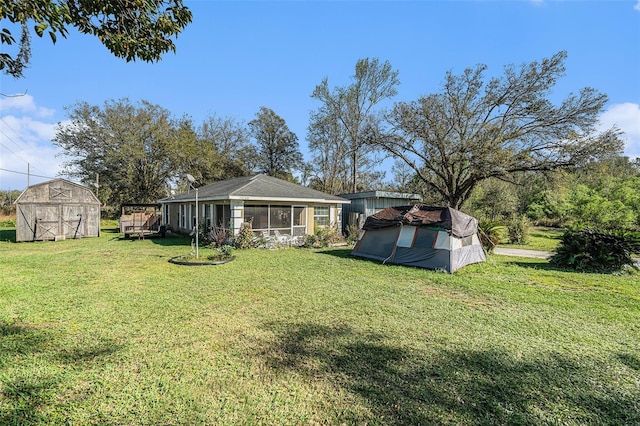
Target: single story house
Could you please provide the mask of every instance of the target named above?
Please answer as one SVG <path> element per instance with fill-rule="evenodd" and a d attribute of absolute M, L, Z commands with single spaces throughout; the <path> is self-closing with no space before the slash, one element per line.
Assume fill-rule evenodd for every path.
<path fill-rule="evenodd" d="M 209 228 L 214 226 L 226 229 L 236 236 L 244 223 L 251 222 L 254 231 L 274 236 L 277 231 L 281 234 L 295 237 L 314 233 L 314 226 L 336 226 L 341 229 L 342 206 L 350 203 L 347 199 L 331 195 L 280 179 L 262 174 L 221 181 L 199 187 L 158 201 L 162 206 L 163 224 L 174 231 L 181 232 L 189 232 L 195 227 L 197 213 L 199 223 Z M 198 204 L 196 209 L 196 196 Z"/>
<path fill-rule="evenodd" d="M 366 218 L 384 209 L 395 206 L 415 204 L 421 202 L 422 198 L 421 195 L 408 193 L 381 191 L 368 191 L 364 192 L 345 194 L 341 194 L 340 197 L 348 199 L 352 202 L 343 208 L 342 213 L 342 217 L 343 231 L 346 231 L 348 226 L 355 225 L 359 229 L 363 228 Z"/>
<path fill-rule="evenodd" d="M 16 209 L 16 242 L 32 241 L 56 240 L 69 238 L 100 237 L 100 211 L 101 203 L 90 188 L 64 179 L 60 178 L 28 186 L 15 201 Z"/>

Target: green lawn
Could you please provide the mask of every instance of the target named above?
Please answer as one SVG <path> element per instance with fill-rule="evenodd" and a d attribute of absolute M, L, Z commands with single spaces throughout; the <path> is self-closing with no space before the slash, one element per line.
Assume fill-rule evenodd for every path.
<path fill-rule="evenodd" d="M 321 250 L 294 249 L 236 251 L 237 259 L 225 265 L 188 267 L 168 263 L 168 258 L 189 252 L 187 239 L 122 240 L 116 232 L 105 232 L 101 238 L 13 244 L 11 230 L 0 231 L 0 424 L 165 424 L 258 425 L 326 424 L 337 425 L 497 424 L 640 425 L 640 275 L 578 274 L 554 270 L 543 260 L 493 256 L 485 263 L 464 268 L 453 275 L 356 259 L 344 248 Z"/>
<path fill-rule="evenodd" d="M 550 251 L 554 251 L 560 242 L 565 231 L 564 229 L 543 227 L 533 227 L 530 232 L 529 238 L 526 244 L 499 244 L 500 247 L 518 248 L 534 250 Z"/>

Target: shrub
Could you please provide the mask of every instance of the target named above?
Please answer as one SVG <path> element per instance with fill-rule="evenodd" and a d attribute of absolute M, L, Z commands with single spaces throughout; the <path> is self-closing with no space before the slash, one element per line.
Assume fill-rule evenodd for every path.
<path fill-rule="evenodd" d="M 0 227 L 10 228 L 14 228 L 16 227 L 15 220 L 9 219 L 5 220 L 0 220 Z"/>
<path fill-rule="evenodd" d="M 234 248 L 229 245 L 216 246 L 215 243 L 211 243 L 208 248 L 211 248 L 212 252 L 207 258 L 208 260 L 217 261 L 221 261 L 228 260 L 232 258 Z"/>
<path fill-rule="evenodd" d="M 216 247 L 221 247 L 229 243 L 228 233 L 226 229 L 219 227 L 214 227 L 207 232 L 207 238 L 208 242 L 212 244 Z"/>
<path fill-rule="evenodd" d="M 521 216 L 513 216 L 508 222 L 506 226 L 507 230 L 509 244 L 525 244 L 528 242 L 530 231 L 531 226 L 527 219 Z"/>
<path fill-rule="evenodd" d="M 238 249 L 245 249 L 252 248 L 254 245 L 255 236 L 252 229 L 252 221 L 249 221 L 242 224 L 238 234 L 234 237 L 233 246 Z"/>
<path fill-rule="evenodd" d="M 594 271 L 611 272 L 621 270 L 624 266 L 633 264 L 632 254 L 640 251 L 640 234 L 617 232 L 607 232 L 589 229 L 579 230 L 570 230 L 565 232 L 555 254 L 550 259 L 550 263 L 556 266 L 573 269 L 577 271 Z"/>
<path fill-rule="evenodd" d="M 303 247 L 310 248 L 320 248 L 327 247 L 333 244 L 344 241 L 343 237 L 338 231 L 336 227 L 316 227 L 316 230 L 314 234 L 305 236 L 304 242 L 302 244 Z"/>
<path fill-rule="evenodd" d="M 360 233 L 360 229 L 357 225 L 353 224 L 348 226 L 346 230 L 347 231 L 346 242 L 352 245 L 355 244 L 359 237 Z"/>
<path fill-rule="evenodd" d="M 493 253 L 495 246 L 501 242 L 502 240 L 505 227 L 501 225 L 496 222 L 487 221 L 483 221 L 478 224 L 478 234 L 482 245 L 484 249 L 487 253 Z"/>
<path fill-rule="evenodd" d="M 233 247 L 229 245 L 222 245 L 219 249 L 220 254 L 221 254 L 224 256 L 231 257 L 233 252 Z"/>

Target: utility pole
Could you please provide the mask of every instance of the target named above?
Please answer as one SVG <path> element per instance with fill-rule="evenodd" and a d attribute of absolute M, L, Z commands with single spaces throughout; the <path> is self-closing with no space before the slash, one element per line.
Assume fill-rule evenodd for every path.
<path fill-rule="evenodd" d="M 31 186 L 30 185 L 30 163 L 27 163 L 27 187 Z"/>

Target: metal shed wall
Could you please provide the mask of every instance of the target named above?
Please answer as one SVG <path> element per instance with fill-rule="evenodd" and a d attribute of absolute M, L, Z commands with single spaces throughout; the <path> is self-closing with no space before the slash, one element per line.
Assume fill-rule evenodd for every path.
<path fill-rule="evenodd" d="M 344 205 L 342 211 L 342 219 L 343 233 L 349 225 L 356 225 L 361 228 L 366 218 L 386 208 L 401 205 L 405 205 L 420 201 L 421 197 L 417 194 L 413 194 L 381 191 L 371 191 L 367 192 L 350 194 L 342 194 L 340 196 L 351 200 L 351 204 Z"/>
<path fill-rule="evenodd" d="M 57 179 L 28 187 L 16 200 L 16 242 L 71 238 L 96 237 L 100 236 L 100 202 L 90 189 L 81 185 L 62 179 Z"/>

